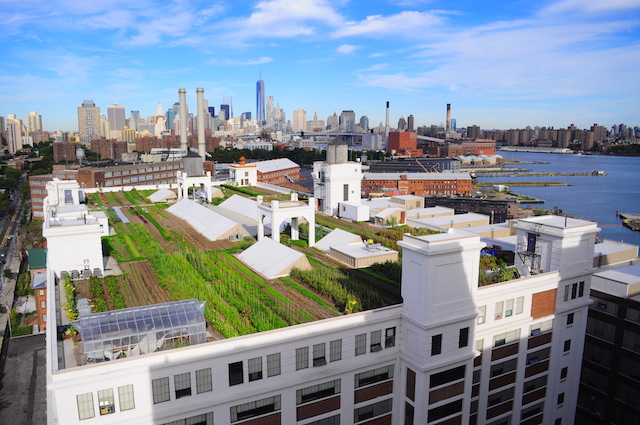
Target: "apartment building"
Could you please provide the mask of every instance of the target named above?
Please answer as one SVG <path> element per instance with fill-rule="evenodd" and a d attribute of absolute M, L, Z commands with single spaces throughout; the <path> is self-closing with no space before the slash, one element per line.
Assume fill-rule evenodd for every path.
<path fill-rule="evenodd" d="M 70 353 L 70 342 L 56 343 L 57 316 L 47 331 L 47 416 L 49 424 L 289 424 L 312 425 L 349 424 L 573 424 L 591 283 L 595 235 L 599 229 L 594 222 L 545 215 L 516 221 L 518 278 L 490 285 L 478 286 L 480 236 L 454 228 L 445 233 L 416 237 L 407 235 L 398 243 L 403 249 L 402 304 L 270 331 L 112 360 L 96 359 L 80 366 Z M 56 306 L 56 291 L 49 291 L 48 306 Z M 49 269 L 50 282 L 60 277 L 56 271 Z M 116 338 L 117 330 L 104 328 Z"/>
<path fill-rule="evenodd" d="M 461 195 L 470 195 L 472 190 L 472 179 L 468 173 L 363 173 L 363 178 L 361 184 L 363 196 L 376 196 L 411 195 L 426 196 Z"/>

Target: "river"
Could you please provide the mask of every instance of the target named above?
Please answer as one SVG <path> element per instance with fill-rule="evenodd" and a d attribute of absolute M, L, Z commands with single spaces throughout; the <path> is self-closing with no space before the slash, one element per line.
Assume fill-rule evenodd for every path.
<path fill-rule="evenodd" d="M 556 206 L 570 215 L 597 222 L 602 229 L 599 235 L 601 240 L 608 239 L 640 245 L 640 232 L 635 232 L 621 225 L 621 219 L 616 218 L 616 211 L 623 213 L 640 213 L 640 157 L 628 157 L 589 155 L 583 156 L 560 154 L 498 151 L 506 159 L 518 159 L 528 162 L 549 162 L 541 164 L 514 164 L 510 167 L 529 169 L 533 172 L 580 172 L 605 171 L 607 176 L 494 177 L 477 179 L 482 182 L 540 182 L 551 181 L 568 183 L 574 186 L 556 186 L 512 187 L 514 192 L 544 200 L 545 204 L 533 204 L 531 208 L 540 208 L 551 209 Z"/>

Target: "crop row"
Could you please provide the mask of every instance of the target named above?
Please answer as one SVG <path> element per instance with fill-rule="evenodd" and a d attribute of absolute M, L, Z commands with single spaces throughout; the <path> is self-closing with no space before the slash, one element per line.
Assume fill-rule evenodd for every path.
<path fill-rule="evenodd" d="M 104 312 L 109 310 L 108 306 L 105 299 L 104 294 L 102 282 L 98 277 L 93 276 L 89 280 L 90 294 L 91 300 L 93 304 L 93 312 Z"/>
<path fill-rule="evenodd" d="M 116 276 L 110 275 L 103 278 L 106 286 L 107 293 L 112 304 L 114 309 L 122 309 L 126 308 L 125 300 L 120 290 L 120 285 Z"/>

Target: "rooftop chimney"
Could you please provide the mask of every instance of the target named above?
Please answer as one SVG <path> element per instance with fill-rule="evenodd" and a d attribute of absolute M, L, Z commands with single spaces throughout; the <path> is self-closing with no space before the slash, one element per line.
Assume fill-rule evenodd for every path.
<path fill-rule="evenodd" d="M 205 117 L 204 94 L 204 88 L 196 88 L 197 96 L 197 103 L 198 113 L 197 117 L 198 145 L 198 151 L 204 162 L 206 155 L 205 132 Z"/>
<path fill-rule="evenodd" d="M 188 125 L 187 123 L 188 119 L 187 114 L 186 93 L 186 89 L 178 89 L 179 97 L 179 106 L 180 128 L 180 134 L 181 150 L 188 153 L 187 127 Z"/>

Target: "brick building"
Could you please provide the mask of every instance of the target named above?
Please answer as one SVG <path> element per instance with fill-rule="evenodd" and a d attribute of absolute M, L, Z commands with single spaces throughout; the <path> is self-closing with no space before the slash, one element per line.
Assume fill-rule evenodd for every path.
<path fill-rule="evenodd" d="M 430 197 L 425 199 L 425 207 L 429 207 L 440 206 L 454 209 L 456 213 L 470 212 L 483 214 L 491 217 L 491 223 L 501 223 L 516 218 L 521 218 L 518 214 L 518 206 L 517 201 L 492 199 L 481 199 L 465 197 Z"/>
<path fill-rule="evenodd" d="M 91 142 L 91 150 L 98 154 L 98 159 L 102 160 L 107 159 L 112 159 L 118 161 L 122 160 L 122 154 L 128 153 L 128 142 L 124 141 L 120 141 L 112 139 L 107 140 L 103 139 L 99 140 L 95 140 Z"/>
<path fill-rule="evenodd" d="M 36 248 L 28 251 L 28 265 L 30 273 L 31 282 L 31 286 L 34 292 L 36 308 L 36 314 L 26 322 L 27 326 L 32 326 L 37 325 L 40 331 L 45 331 L 47 322 L 47 286 L 46 263 L 46 254 L 47 252 L 45 248 Z"/>
<path fill-rule="evenodd" d="M 409 155 L 413 157 L 422 156 L 422 150 L 417 148 L 417 133 L 413 132 L 390 132 L 389 135 L 387 147 L 387 152 L 391 152 L 400 155 Z"/>
<path fill-rule="evenodd" d="M 463 155 L 495 155 L 495 141 L 491 140 L 478 140 L 473 141 L 451 142 L 444 145 L 442 149 L 442 155 L 448 157 Z"/>
<path fill-rule="evenodd" d="M 82 145 L 78 142 L 58 142 L 52 144 L 53 156 L 53 161 L 56 163 L 63 161 L 71 161 L 71 162 L 76 160 L 76 150 Z"/>
<path fill-rule="evenodd" d="M 450 195 L 470 195 L 472 190 L 472 179 L 468 173 L 363 173 L 362 188 L 363 196 L 378 195 L 384 195 L 386 196 L 395 195 L 441 196 Z"/>
<path fill-rule="evenodd" d="M 151 185 L 176 183 L 176 172 L 183 170 L 183 161 L 166 161 L 168 162 L 125 164 L 119 165 L 107 164 L 100 166 L 83 167 L 78 170 L 77 180 L 81 188 L 110 187 L 129 185 Z"/>
<path fill-rule="evenodd" d="M 284 185 L 296 182 L 300 180 L 300 166 L 294 162 L 286 158 L 277 159 L 257 162 L 250 165 L 256 164 L 259 182 L 276 185 Z"/>

